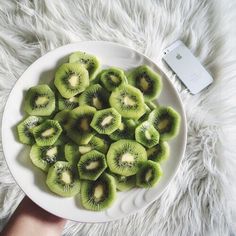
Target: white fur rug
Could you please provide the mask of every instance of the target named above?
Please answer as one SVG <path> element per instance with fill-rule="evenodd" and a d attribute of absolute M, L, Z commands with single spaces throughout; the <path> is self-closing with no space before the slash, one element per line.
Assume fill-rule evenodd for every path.
<path fill-rule="evenodd" d="M 103 40 L 117 42 L 130 46 L 144 53 L 155 60 L 168 73 L 180 92 L 185 105 L 188 122 L 188 140 L 187 151 L 177 176 L 162 196 L 146 209 L 136 214 L 122 220 L 103 224 L 83 224 L 68 222 L 62 235 L 84 235 L 88 236 L 101 235 L 155 235 L 172 236 L 209 235 L 220 236 L 235 235 L 236 229 L 236 180 L 235 176 L 236 164 L 236 39 L 236 2 L 231 0 L 224 1 L 212 0 L 111 0 L 82 0 L 40 1 L 34 0 L 8 1 L 0 0 L 0 99 L 1 113 L 8 95 L 15 82 L 27 67 L 39 57 L 52 49 L 71 42 L 86 40 Z M 184 89 L 176 78 L 161 62 L 160 53 L 162 49 L 178 38 L 182 39 L 211 73 L 214 78 L 214 84 L 207 90 L 196 96 L 192 96 Z M 9 173 L 1 152 L 0 159 L 0 231 L 24 195 L 17 186 Z"/>

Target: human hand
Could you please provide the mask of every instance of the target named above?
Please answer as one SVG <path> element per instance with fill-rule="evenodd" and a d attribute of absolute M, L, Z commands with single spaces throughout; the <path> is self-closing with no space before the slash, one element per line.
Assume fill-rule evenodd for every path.
<path fill-rule="evenodd" d="M 31 235 L 38 236 L 56 236 L 60 236 L 66 222 L 66 220 L 58 217 L 46 211 L 33 202 L 26 196 L 19 205 L 13 214 L 5 227 L 1 233 L 2 236 L 33 236 Z"/>

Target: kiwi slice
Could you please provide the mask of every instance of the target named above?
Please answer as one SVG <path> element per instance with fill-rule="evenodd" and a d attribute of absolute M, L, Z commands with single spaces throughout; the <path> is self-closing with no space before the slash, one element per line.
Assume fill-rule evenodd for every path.
<path fill-rule="evenodd" d="M 54 146 L 45 146 L 41 147 L 36 144 L 34 144 L 31 149 L 30 152 L 30 158 L 33 164 L 42 170 L 46 172 L 48 171 L 49 167 L 53 165 L 56 161 L 60 160 L 60 156 L 61 152 L 60 151 L 60 147 L 58 146 L 52 145 Z"/>
<path fill-rule="evenodd" d="M 54 83 L 56 87 L 60 93 L 62 97 L 66 98 L 70 98 L 84 91 L 89 85 L 89 78 L 88 71 L 82 66 L 76 63 L 65 63 L 58 68 L 55 74 L 55 78 Z"/>
<path fill-rule="evenodd" d="M 103 70 L 103 72 L 101 75 L 100 79 L 102 84 L 108 91 L 112 91 L 116 88 L 120 86 L 122 84 L 127 84 L 128 82 L 123 70 L 122 70 L 118 68 L 112 67 L 105 70 Z"/>
<path fill-rule="evenodd" d="M 57 106 L 59 111 L 66 110 L 71 110 L 79 106 L 79 97 L 74 96 L 70 98 L 65 98 L 58 94 L 57 97 Z"/>
<path fill-rule="evenodd" d="M 65 143 L 64 150 L 65 159 L 69 162 L 73 164 L 77 164 L 79 160 L 81 155 L 80 154 L 78 150 L 78 145 L 77 145 L 73 143 L 70 142 L 66 144 Z"/>
<path fill-rule="evenodd" d="M 151 111 L 151 109 L 149 108 L 150 107 L 145 104 L 145 112 L 143 116 L 138 120 L 140 122 L 138 123 L 146 121 L 148 118 Z"/>
<path fill-rule="evenodd" d="M 137 186 L 144 188 L 149 188 L 155 186 L 159 180 L 162 175 L 162 171 L 161 166 L 157 163 L 149 160 L 146 162 L 142 163 L 142 164 L 136 176 L 136 182 Z"/>
<path fill-rule="evenodd" d="M 145 114 L 148 114 L 152 111 L 150 107 L 146 104 L 145 105 Z"/>
<path fill-rule="evenodd" d="M 102 150 L 100 149 L 99 151 L 106 154 L 110 146 L 113 141 L 110 139 L 108 135 L 106 135 L 96 134 L 96 137 L 100 138 L 103 142 L 103 146 Z"/>
<path fill-rule="evenodd" d="M 64 145 L 64 144 L 69 142 L 71 141 L 69 137 L 67 136 L 66 129 L 69 125 L 70 119 L 70 110 L 64 110 L 59 112 L 54 116 L 54 118 L 53 119 L 59 122 L 60 126 L 64 129 L 63 130 L 61 134 L 55 143 L 55 145 Z"/>
<path fill-rule="evenodd" d="M 97 84 L 98 84 L 102 85 L 100 80 L 101 76 L 101 74 L 105 71 L 103 70 L 99 71 L 98 73 L 92 81 L 90 79 L 90 85 Z"/>
<path fill-rule="evenodd" d="M 180 123 L 181 119 L 179 114 L 171 107 L 159 107 L 152 111 L 149 116 L 149 120 L 158 131 L 162 140 L 165 141 L 169 140 L 173 138 L 178 134 L 180 126 Z"/>
<path fill-rule="evenodd" d="M 54 116 L 54 118 L 53 119 L 59 122 L 62 128 L 63 127 L 65 130 L 66 128 L 67 127 L 68 127 L 70 120 L 70 112 L 72 111 L 68 110 L 64 110 L 59 112 Z"/>
<path fill-rule="evenodd" d="M 64 146 L 66 143 L 71 142 L 71 139 L 67 136 L 65 131 L 62 131 L 61 135 L 59 137 L 54 144 L 55 145 L 63 146 L 62 145 Z"/>
<path fill-rule="evenodd" d="M 111 144 L 107 154 L 107 163 L 110 170 L 114 173 L 121 175 L 128 176 L 135 175 L 137 172 L 139 168 L 139 164 L 143 161 L 147 161 L 147 156 L 146 151 L 143 146 L 135 141 L 123 139 L 118 141 Z"/>
<path fill-rule="evenodd" d="M 70 63 L 75 62 L 81 65 L 87 70 L 88 70 L 90 80 L 92 80 L 95 78 L 100 66 L 100 63 L 97 57 L 93 55 L 88 54 L 84 52 L 79 51 L 70 55 L 69 60 Z"/>
<path fill-rule="evenodd" d="M 81 156 L 77 166 L 80 179 L 89 180 L 96 180 L 102 173 L 106 168 L 107 166 L 105 156 L 104 154 L 95 150 L 93 150 Z"/>
<path fill-rule="evenodd" d="M 18 138 L 21 143 L 31 145 L 35 143 L 34 137 L 32 133 L 32 129 L 37 126 L 41 123 L 42 123 L 43 119 L 41 117 L 33 116 L 29 116 L 17 125 Z"/>
<path fill-rule="evenodd" d="M 150 148 L 154 146 L 159 143 L 159 138 L 160 136 L 158 132 L 154 127 L 149 121 L 146 121 L 142 123 L 135 129 L 135 137 L 136 141 L 140 143 L 146 147 Z"/>
<path fill-rule="evenodd" d="M 107 172 L 114 177 L 116 185 L 117 190 L 122 191 L 127 191 L 135 187 L 136 185 L 136 177 L 135 175 L 131 176 L 124 176 L 115 174 L 111 172 Z"/>
<path fill-rule="evenodd" d="M 153 101 L 146 101 L 146 105 L 152 110 L 153 110 L 159 106 L 160 105 L 156 102 L 155 104 Z"/>
<path fill-rule="evenodd" d="M 123 84 L 114 90 L 111 95 L 109 101 L 111 106 L 117 110 L 121 115 L 122 117 L 134 119 L 139 119 L 145 112 L 145 107 L 144 103 L 143 96 L 139 89 L 135 88 L 131 85 Z"/>
<path fill-rule="evenodd" d="M 108 101 L 109 97 L 109 95 L 107 91 L 98 84 L 94 84 L 89 87 L 80 95 L 79 100 L 80 105 L 88 105 L 94 107 L 98 110 L 100 110 L 109 107 Z"/>
<path fill-rule="evenodd" d="M 112 140 L 117 141 L 121 139 L 134 139 L 134 131 L 136 127 L 136 123 L 131 119 L 125 119 L 123 118 L 120 125 L 119 126 L 117 130 L 116 130 L 108 136 L 112 139 Z"/>
<path fill-rule="evenodd" d="M 90 210 L 96 211 L 100 211 L 104 210 L 108 208 L 112 205 L 116 198 L 116 187 L 114 178 L 110 175 L 103 173 L 96 181 L 92 181 L 86 180 L 82 181 L 81 188 L 81 203 L 84 208 Z"/>
<path fill-rule="evenodd" d="M 77 145 L 73 143 L 67 143 L 65 146 L 65 157 L 67 161 L 75 163 L 78 162 L 79 159 L 81 155 L 85 154 L 93 150 L 96 150 L 103 153 L 106 153 L 107 149 L 106 144 L 103 139 L 95 136 L 89 141 L 89 143 L 85 145 Z"/>
<path fill-rule="evenodd" d="M 54 144 L 56 142 L 62 131 L 62 129 L 58 121 L 52 120 L 47 120 L 40 124 L 40 125 L 35 127 L 32 131 L 35 139 L 38 146 L 50 146 Z"/>
<path fill-rule="evenodd" d="M 94 135 L 95 133 L 91 127 L 90 128 L 90 124 L 96 111 L 95 107 L 91 107 L 86 105 L 82 105 L 77 108 L 73 109 L 70 114 L 70 122 L 68 126 L 66 129 L 68 135 L 76 144 L 81 145 L 88 144 L 88 143 Z"/>
<path fill-rule="evenodd" d="M 110 108 L 102 110 L 96 112 L 90 125 L 93 128 L 100 134 L 110 134 L 116 130 L 120 126 L 121 122 L 121 115 L 113 108 Z"/>
<path fill-rule="evenodd" d="M 24 102 L 24 109 L 29 115 L 40 116 L 48 116 L 52 114 L 55 109 L 55 96 L 53 92 L 48 85 L 44 84 L 32 87 L 27 91 Z"/>
<path fill-rule="evenodd" d="M 164 141 L 160 140 L 160 142 L 155 146 L 151 148 L 146 150 L 147 154 L 148 160 L 151 160 L 157 162 L 162 162 L 162 161 L 167 159 L 168 158 L 170 153 L 170 149 L 168 143 Z"/>
<path fill-rule="evenodd" d="M 138 67 L 129 73 L 128 78 L 128 83 L 138 88 L 143 94 L 145 101 L 153 100 L 154 99 L 158 97 L 161 91 L 162 87 L 162 83 L 161 76 L 153 71 L 151 68 L 146 65 L 143 65 Z"/>
<path fill-rule="evenodd" d="M 92 138 L 87 145 L 82 145 L 78 146 L 78 152 L 82 155 L 91 151 L 94 150 L 101 151 L 99 152 L 105 153 L 107 149 L 106 146 L 106 145 L 102 139 L 98 137 L 95 136 L 93 137 Z"/>
<path fill-rule="evenodd" d="M 47 176 L 46 183 L 50 190 L 58 195 L 62 196 L 63 197 L 71 197 L 76 195 L 80 190 L 80 182 L 76 173 L 73 167 L 70 163 L 62 161 L 59 161 L 49 168 Z"/>

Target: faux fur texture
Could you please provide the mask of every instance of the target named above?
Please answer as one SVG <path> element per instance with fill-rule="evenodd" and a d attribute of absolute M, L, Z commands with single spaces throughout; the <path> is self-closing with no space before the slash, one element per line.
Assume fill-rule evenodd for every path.
<path fill-rule="evenodd" d="M 39 57 L 52 49 L 71 42 L 86 40 L 103 40 L 117 42 L 130 46 L 146 54 L 159 64 L 168 74 L 180 92 L 186 109 L 188 124 L 188 139 L 187 150 L 179 171 L 176 177 L 159 199 L 145 209 L 136 214 L 119 221 L 102 224 L 83 224 L 72 222 L 68 222 L 62 235 L 154 235 L 172 236 L 209 235 L 220 236 L 235 235 L 236 229 L 236 205 L 235 201 L 236 191 L 236 181 L 235 177 L 236 163 L 236 54 L 236 8 L 235 1 L 199 0 L 102 0 L 80 0 L 43 1 L 31 0 L 11 1 L 0 0 L 0 106 L 2 111 L 8 95 L 15 82 L 27 67 Z M 198 95 L 192 96 L 182 86 L 171 71 L 164 66 L 161 61 L 161 50 L 178 38 L 182 39 L 210 72 L 214 78 L 214 84 Z M 1 152 L 0 162 L 0 231 L 24 195 L 12 179 Z"/>

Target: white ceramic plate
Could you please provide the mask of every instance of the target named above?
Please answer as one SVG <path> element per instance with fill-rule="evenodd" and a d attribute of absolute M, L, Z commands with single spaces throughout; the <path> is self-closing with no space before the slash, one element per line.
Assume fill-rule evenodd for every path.
<path fill-rule="evenodd" d="M 135 212 L 144 207 L 146 207 L 160 195 L 173 178 L 176 173 L 185 151 L 186 141 L 186 122 L 184 110 L 179 95 L 168 78 L 163 74 L 158 66 L 147 57 L 130 48 L 115 43 L 90 41 L 88 42 L 80 42 L 63 46 L 52 51 L 37 60 L 27 69 L 16 83 L 11 92 L 5 107 L 2 122 L 2 137 L 3 149 L 8 166 L 15 180 L 24 192 L 37 204 L 46 210 L 60 217 L 81 222 L 105 222 L 124 217 Z M 147 64 L 156 71 L 162 74 L 163 88 L 160 98 L 157 100 L 163 105 L 169 105 L 176 109 L 180 114 L 182 118 L 181 127 L 179 134 L 175 139 L 169 142 L 171 153 L 169 159 L 162 164 L 163 172 L 164 173 L 159 183 L 155 188 L 147 189 L 136 189 L 126 192 L 119 192 L 116 200 L 112 207 L 105 211 L 99 212 L 88 211 L 82 208 L 77 198 L 63 198 L 55 195 L 49 191 L 45 183 L 45 174 L 34 166 L 29 159 L 29 147 L 23 145 L 17 141 L 16 124 L 23 119 L 24 115 L 22 104 L 25 92 L 29 87 L 44 83 L 49 83 L 54 77 L 54 73 L 57 67 L 61 64 L 68 61 L 68 55 L 79 50 L 84 51 L 95 55 L 100 59 L 103 66 L 115 66 L 120 67 L 126 70 L 142 64 Z"/>

